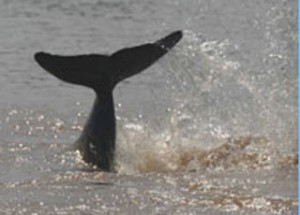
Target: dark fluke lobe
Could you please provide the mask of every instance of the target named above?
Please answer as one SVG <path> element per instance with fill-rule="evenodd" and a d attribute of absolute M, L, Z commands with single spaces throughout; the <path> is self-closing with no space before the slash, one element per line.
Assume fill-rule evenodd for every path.
<path fill-rule="evenodd" d="M 116 129 L 113 98 L 113 90 L 117 83 L 129 77 L 139 73 L 150 66 L 177 44 L 182 37 L 182 31 L 176 31 L 153 43 L 149 43 L 129 48 L 122 49 L 110 55 L 103 55 L 95 54 L 71 56 L 61 56 L 40 52 L 37 53 L 33 56 L 40 66 L 47 71 L 58 78 L 69 83 L 86 86 L 92 88 L 96 93 L 96 97 L 93 108 L 80 137 L 75 143 L 76 148 L 79 149 L 85 161 L 94 165 L 105 171 L 112 171 L 113 169 L 115 147 Z"/>

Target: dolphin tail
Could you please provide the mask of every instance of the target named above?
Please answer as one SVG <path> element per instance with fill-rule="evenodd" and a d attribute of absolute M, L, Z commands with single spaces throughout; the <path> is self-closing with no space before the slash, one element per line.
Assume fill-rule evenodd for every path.
<path fill-rule="evenodd" d="M 175 31 L 167 36 L 153 43 L 144 44 L 142 45 L 123 49 L 118 51 L 114 53 L 110 56 L 110 60 L 115 69 L 114 70 L 114 84 L 116 84 L 124 79 L 136 74 L 142 71 L 150 66 L 169 51 L 173 47 L 177 44 L 182 37 L 182 31 Z"/>
<path fill-rule="evenodd" d="M 182 37 L 182 31 L 176 31 L 161 39 L 153 43 L 144 44 L 136 47 L 122 49 L 110 55 L 100 55 L 96 54 L 72 56 L 61 56 L 40 52 L 35 54 L 35 59 L 41 67 L 58 78 L 69 83 L 86 86 L 94 89 L 97 95 L 93 109 L 81 135 L 75 144 L 81 152 L 85 161 L 95 165 L 105 171 L 111 171 L 113 167 L 115 147 L 115 119 L 113 97 L 112 92 L 116 84 L 125 79 L 142 71 L 151 65 L 170 50 Z"/>
<path fill-rule="evenodd" d="M 93 88 L 97 91 L 111 91 L 118 82 L 142 71 L 151 65 L 170 50 L 182 37 L 182 31 L 176 31 L 153 43 L 144 44 L 139 46 L 123 49 L 116 52 L 111 55 L 103 55 L 95 54 L 71 56 L 62 56 L 54 55 L 42 52 L 38 52 L 34 56 L 35 59 L 41 67 L 61 80 L 74 84 L 82 85 Z"/>

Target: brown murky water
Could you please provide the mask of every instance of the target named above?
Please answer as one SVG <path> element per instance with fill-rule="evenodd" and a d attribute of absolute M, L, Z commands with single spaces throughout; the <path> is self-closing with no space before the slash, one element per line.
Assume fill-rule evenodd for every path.
<path fill-rule="evenodd" d="M 232 0 L 224 2 L 219 0 L 182 2 L 176 1 L 153 2 L 125 1 L 37 1 L 32 0 L 16 1 L 0 1 L 0 74 L 1 96 L 0 112 L 0 214 L 298 214 L 297 177 L 298 173 L 297 94 L 297 1 L 245 1 Z M 172 52 L 142 74 L 125 81 L 115 91 L 118 130 L 116 160 L 116 173 L 101 172 L 83 163 L 78 152 L 69 149 L 79 135 L 95 97 L 88 89 L 63 83 L 40 69 L 33 59 L 33 53 L 42 50 L 58 54 L 107 53 L 120 48 L 154 40 L 176 29 L 184 29 L 184 38 Z"/>

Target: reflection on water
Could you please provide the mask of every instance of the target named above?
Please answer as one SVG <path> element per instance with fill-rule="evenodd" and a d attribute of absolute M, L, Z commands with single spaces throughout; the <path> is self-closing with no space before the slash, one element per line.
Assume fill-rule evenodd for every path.
<path fill-rule="evenodd" d="M 262 2 L 248 2 L 192 1 L 188 3 L 168 0 L 163 2 L 113 1 L 10 1 L 0 0 L 0 22 L 1 34 L 0 47 L 1 95 L 0 116 L 0 212 L 6 214 L 77 214 L 134 213 L 157 214 L 218 214 L 222 213 L 239 214 L 297 214 L 297 172 L 298 165 L 297 136 L 297 51 L 296 6 L 284 1 Z M 81 132 L 94 98 L 93 93 L 86 89 L 60 82 L 40 69 L 33 60 L 33 54 L 41 50 L 62 54 L 109 53 L 120 48 L 154 40 L 167 33 L 184 28 L 185 36 L 174 50 L 155 65 L 140 75 L 123 82 L 115 91 L 118 132 L 117 154 L 116 159 L 117 173 L 103 173 L 83 162 L 79 153 L 69 149 Z"/>

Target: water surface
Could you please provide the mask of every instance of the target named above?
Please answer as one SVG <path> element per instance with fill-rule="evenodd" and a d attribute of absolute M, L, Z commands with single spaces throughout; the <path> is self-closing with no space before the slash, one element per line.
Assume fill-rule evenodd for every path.
<path fill-rule="evenodd" d="M 0 0 L 0 83 L 1 87 L 0 122 L 0 212 L 4 214 L 209 214 L 298 214 L 297 179 L 298 158 L 297 109 L 297 1 L 240 1 L 236 0 L 224 1 L 217 0 L 184 2 L 171 0 L 159 1 L 116 0 L 112 1 L 93 0 L 89 1 L 37 1 L 33 0 L 13 1 Z M 184 38 L 169 54 L 143 73 L 121 83 L 114 92 L 118 127 L 117 157 L 116 161 L 117 173 L 105 173 L 96 171 L 82 161 L 78 152 L 70 151 L 69 148 L 79 135 L 93 103 L 94 95 L 89 89 L 61 82 L 44 71 L 34 62 L 33 53 L 43 51 L 65 55 L 96 53 L 111 53 L 119 49 L 155 40 L 177 29 L 184 29 Z"/>

